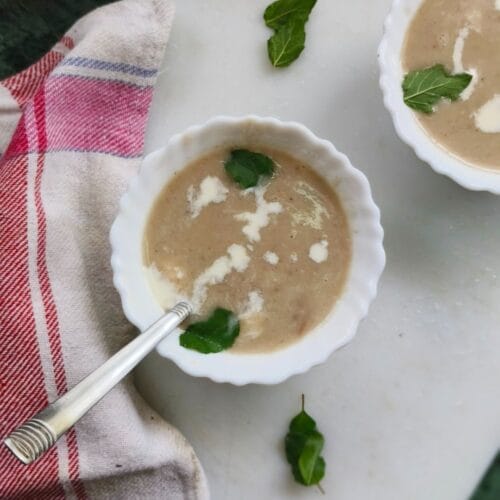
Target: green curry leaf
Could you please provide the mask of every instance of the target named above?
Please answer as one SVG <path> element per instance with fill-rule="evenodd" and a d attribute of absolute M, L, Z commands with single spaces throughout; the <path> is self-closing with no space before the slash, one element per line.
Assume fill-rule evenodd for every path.
<path fill-rule="evenodd" d="M 472 496 L 471 496 L 469 500 L 498 500 L 500 497 L 500 450 L 496 457 L 484 475 Z"/>
<path fill-rule="evenodd" d="M 244 189 L 256 186 L 262 177 L 269 177 L 273 174 L 275 166 L 273 160 L 264 154 L 257 153 L 242 149 L 231 150 L 230 157 L 225 161 L 224 166 L 225 170 L 230 177 Z"/>
<path fill-rule="evenodd" d="M 455 101 L 472 80 L 472 75 L 465 73 L 455 74 L 451 74 L 447 72 L 443 65 L 438 64 L 431 67 L 420 70 L 412 71 L 405 76 L 402 85 L 404 97 L 404 102 L 411 108 L 424 113 L 429 114 L 433 112 L 435 104 L 443 98 Z"/>
<path fill-rule="evenodd" d="M 322 459 L 323 464 L 321 468 L 320 455 L 324 445 L 324 439 L 321 433 L 317 431 L 311 431 L 308 435 L 301 453 L 298 460 L 298 464 L 300 472 L 305 484 L 309 485 L 312 484 L 316 484 L 324 476 L 324 460 Z M 317 471 L 323 469 L 323 474 Z M 318 480 L 317 478 L 317 474 L 321 474 Z"/>
<path fill-rule="evenodd" d="M 313 432 L 316 428 L 316 424 L 314 420 L 303 410 L 294 417 L 290 423 L 290 432 L 304 433 L 308 433 Z"/>
<path fill-rule="evenodd" d="M 284 67 L 289 65 L 298 58 L 305 46 L 305 25 L 313 8 L 316 4 L 316 0 L 277 0 L 268 6 L 264 13 L 264 19 L 267 26 L 275 30 L 273 36 L 269 39 L 267 44 L 269 59 L 274 67 Z"/>
<path fill-rule="evenodd" d="M 267 26 L 276 30 L 293 19 L 302 21 L 303 25 L 307 22 L 309 15 L 317 0 L 277 0 L 267 7 L 264 13 L 264 19 Z"/>
<path fill-rule="evenodd" d="M 324 436 L 317 430 L 315 421 L 304 411 L 304 398 L 302 395 L 302 411 L 291 420 L 289 427 L 289 431 L 285 438 L 285 449 L 287 460 L 290 464 L 292 468 L 292 473 L 296 481 L 306 486 L 318 484 L 324 476 L 326 465 L 324 459 L 320 455 L 324 445 Z"/>
<path fill-rule="evenodd" d="M 305 32 L 304 23 L 299 20 L 292 20 L 292 21 L 280 27 L 272 37 L 268 41 L 268 53 L 271 63 L 276 67 L 282 67 L 290 65 L 293 61 L 297 59 L 305 46 Z"/>
<path fill-rule="evenodd" d="M 239 334 L 240 325 L 236 315 L 230 311 L 222 308 L 216 308 L 207 320 L 194 323 L 188 326 L 185 332 L 181 334 L 179 340 L 181 346 L 193 350 L 206 354 L 219 352 L 231 347 Z"/>

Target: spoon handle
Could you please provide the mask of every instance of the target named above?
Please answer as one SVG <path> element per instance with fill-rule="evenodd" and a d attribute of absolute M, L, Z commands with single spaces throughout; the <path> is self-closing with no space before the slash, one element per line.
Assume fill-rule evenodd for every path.
<path fill-rule="evenodd" d="M 125 346 L 102 365 L 57 400 L 49 405 L 15 430 L 4 439 L 4 443 L 21 462 L 28 464 L 34 461 L 54 445 L 56 441 L 119 382 L 163 339 L 188 317 L 191 312 L 191 306 L 185 302 L 180 302 L 146 330 Z"/>

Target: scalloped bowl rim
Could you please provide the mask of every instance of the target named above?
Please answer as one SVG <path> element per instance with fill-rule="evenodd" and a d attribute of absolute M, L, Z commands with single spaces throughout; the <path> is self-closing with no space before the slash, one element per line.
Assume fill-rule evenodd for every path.
<path fill-rule="evenodd" d="M 413 111 L 404 104 L 401 84 L 403 77 L 403 71 L 401 63 L 401 52 L 407 29 L 416 11 L 424 0 L 394 0 L 390 12 L 386 18 L 384 25 L 384 34 L 378 49 L 378 56 L 380 71 L 379 83 L 383 93 L 384 104 L 392 117 L 396 132 L 402 141 L 412 147 L 418 157 L 438 173 L 447 176 L 465 188 L 477 191 L 488 191 L 495 194 L 500 194 L 500 172 L 483 169 L 469 164 L 457 157 L 433 140 L 418 122 Z"/>
<path fill-rule="evenodd" d="M 372 200 L 369 184 L 363 173 L 353 167 L 346 156 L 338 152 L 330 142 L 318 138 L 304 126 L 295 122 L 282 122 L 274 118 L 263 118 L 251 115 L 243 117 L 216 117 L 201 125 L 193 126 L 171 138 L 166 146 L 146 156 L 137 175 L 133 178 L 120 202 L 119 212 L 111 228 L 110 237 L 112 252 L 111 262 L 114 284 L 120 295 L 124 312 L 129 321 L 142 330 L 164 313 L 155 300 L 142 271 L 142 237 L 144 225 L 153 201 L 171 176 L 164 172 L 177 162 L 178 168 L 172 167 L 173 171 L 178 171 L 195 158 L 211 150 L 200 148 L 203 141 L 222 142 L 232 134 L 242 134 L 251 142 L 260 137 L 261 144 L 286 140 L 296 148 L 302 143 L 301 154 L 314 156 L 316 162 L 327 165 L 327 182 L 334 184 L 351 224 L 355 223 L 357 234 L 351 232 L 353 243 L 353 257 L 343 293 L 323 322 L 297 342 L 278 351 L 255 354 L 233 354 L 229 351 L 205 355 L 180 347 L 178 341 L 179 330 L 160 343 L 157 349 L 159 354 L 174 361 L 184 372 L 194 376 L 207 377 L 216 382 L 228 382 L 238 386 L 250 383 L 275 384 L 325 361 L 333 352 L 348 343 L 354 336 L 359 323 L 367 313 L 369 305 L 376 295 L 378 281 L 385 265 L 385 256 L 379 210 Z M 333 326 L 342 327 L 330 334 L 328 328 Z M 182 156 L 192 158 L 182 163 Z"/>

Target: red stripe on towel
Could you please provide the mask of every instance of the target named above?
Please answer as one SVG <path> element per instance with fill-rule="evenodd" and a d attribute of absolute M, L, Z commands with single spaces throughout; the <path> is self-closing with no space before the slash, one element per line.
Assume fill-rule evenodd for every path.
<path fill-rule="evenodd" d="M 21 108 L 32 98 L 54 68 L 63 59 L 64 54 L 58 51 L 51 50 L 37 62 L 23 71 L 8 78 L 1 82 L 10 92 L 13 97 L 18 103 Z M 67 43 L 63 44 L 67 47 Z"/>
<path fill-rule="evenodd" d="M 53 49 L 46 54 L 38 61 L 24 70 L 2 81 L 2 83 L 10 92 L 13 97 L 18 103 L 21 108 L 29 100 L 35 95 L 37 91 L 47 78 L 50 73 L 65 56 L 65 49 L 68 51 L 74 47 L 74 42 L 72 38 L 68 36 L 63 36 L 61 40 L 62 51 Z"/>
<path fill-rule="evenodd" d="M 45 406 L 48 402 L 40 356 L 30 293 L 28 264 L 27 213 L 27 181 L 28 161 L 27 157 L 19 157 L 15 159 L 0 161 L 0 260 L 2 267 L 0 278 L 0 329 L 2 336 L 2 349 L 0 356 L 0 434 L 4 436 Z M 27 467 L 20 463 L 5 447 L 0 446 L 0 498 L 24 498 L 35 495 L 40 499 L 43 495 L 55 499 L 64 498 L 64 491 L 59 483 L 57 450 L 53 449 L 38 461 Z M 25 135 L 19 131 L 19 136 Z"/>
<path fill-rule="evenodd" d="M 107 153 L 125 157 L 138 156 L 142 153 L 148 108 L 152 95 L 152 87 L 140 87 L 117 81 L 90 79 L 74 75 L 57 75 L 49 78 L 46 84 L 46 107 L 48 117 L 57 117 L 57 120 L 49 120 L 47 126 L 47 151 L 70 150 Z"/>
<path fill-rule="evenodd" d="M 37 158 L 37 168 L 35 180 L 35 203 L 37 215 L 38 236 L 37 247 L 37 264 L 38 276 L 44 309 L 55 380 L 57 390 L 59 397 L 68 390 L 64 365 L 62 346 L 56 307 L 49 278 L 46 256 L 47 224 L 41 194 L 41 185 L 45 162 L 45 156 L 43 152 L 47 150 L 47 141 L 45 107 L 45 89 L 41 88 L 34 98 L 34 114 L 37 134 L 39 154 Z M 75 430 L 73 428 L 67 438 L 69 462 L 68 460 L 69 476 L 76 493 L 80 491 L 79 498 L 86 498 L 83 487 L 79 479 L 78 447 Z"/>

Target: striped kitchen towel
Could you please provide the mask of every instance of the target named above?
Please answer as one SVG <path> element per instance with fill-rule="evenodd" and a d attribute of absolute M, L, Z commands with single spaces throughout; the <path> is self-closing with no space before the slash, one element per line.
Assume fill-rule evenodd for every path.
<path fill-rule="evenodd" d="M 128 180 L 136 171 L 141 158 L 148 107 L 173 16 L 171 0 L 123 0 L 101 8 L 81 19 L 46 56 L 27 70 L 0 82 L 0 438 L 6 435 L 102 363 L 134 334 L 121 312 L 120 300 L 112 285 L 108 232 Z M 0 498 L 195 499 L 209 498 L 205 477 L 194 452 L 182 436 L 147 407 L 129 381 L 118 386 L 47 454 L 30 466 L 21 465 L 4 446 L 0 445 Z"/>

